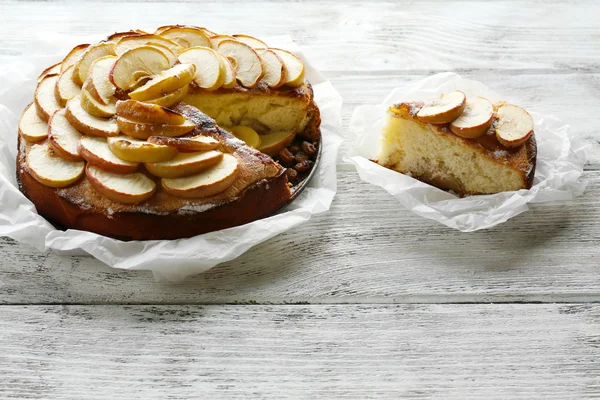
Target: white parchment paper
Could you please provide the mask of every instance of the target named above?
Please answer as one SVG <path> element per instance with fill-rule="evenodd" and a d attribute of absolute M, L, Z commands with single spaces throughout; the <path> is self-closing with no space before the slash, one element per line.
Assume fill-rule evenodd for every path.
<path fill-rule="evenodd" d="M 220 263 L 234 259 L 255 245 L 308 221 L 312 215 L 328 210 L 336 191 L 336 158 L 341 139 L 341 96 L 323 76 L 311 66 L 298 47 L 287 36 L 264 38 L 270 46 L 284 48 L 294 52 L 303 59 L 306 69 L 306 77 L 313 85 L 315 100 L 321 111 L 323 150 L 320 164 L 310 183 L 297 199 L 284 211 L 276 215 L 241 226 L 197 236 L 190 239 L 141 241 L 124 242 L 92 233 L 78 230 L 59 231 L 37 214 L 34 206 L 17 188 L 15 165 L 18 118 L 24 109 L 32 100 L 38 74 L 48 66 L 61 60 L 70 48 L 77 44 L 98 42 L 103 37 L 81 38 L 57 36 L 41 38 L 35 49 L 28 50 L 24 54 L 43 54 L 20 59 L 12 64 L 0 65 L 0 234 L 31 245 L 40 251 L 53 250 L 62 255 L 89 254 L 114 268 L 151 270 L 158 280 L 179 281 L 190 275 L 203 272 Z"/>
<path fill-rule="evenodd" d="M 350 123 L 353 143 L 345 159 L 355 165 L 362 180 L 384 188 L 409 210 L 419 215 L 439 222 L 452 228 L 467 232 L 493 227 L 527 210 L 529 202 L 547 202 L 573 199 L 583 193 L 587 183 L 579 181 L 585 162 L 584 143 L 569 132 L 569 127 L 554 116 L 541 114 L 528 109 L 534 120 L 538 154 L 534 185 L 530 190 L 524 190 L 461 198 L 403 174 L 385 168 L 368 160 L 377 158 L 381 134 L 388 106 L 404 101 L 422 100 L 450 91 L 461 90 L 468 96 L 483 96 L 491 101 L 510 100 L 497 94 L 482 83 L 465 79 L 454 73 L 441 73 L 394 90 L 381 104 L 361 106 L 355 110 Z"/>

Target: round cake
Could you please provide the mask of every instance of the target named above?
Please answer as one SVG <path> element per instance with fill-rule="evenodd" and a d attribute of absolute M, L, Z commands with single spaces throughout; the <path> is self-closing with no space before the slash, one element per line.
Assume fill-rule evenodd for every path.
<path fill-rule="evenodd" d="M 177 239 L 240 225 L 271 215 L 286 205 L 314 168 L 320 146 L 320 116 L 310 84 L 304 79 L 304 65 L 298 57 L 286 50 L 270 47 L 259 39 L 246 35 L 221 35 L 200 27 L 173 25 L 158 28 L 154 34 L 138 30 L 116 33 L 98 43 L 75 46 L 61 62 L 48 68 L 40 75 L 32 104 L 25 109 L 19 123 L 17 173 L 20 189 L 35 205 L 40 214 L 59 227 L 84 230 L 123 240 Z"/>

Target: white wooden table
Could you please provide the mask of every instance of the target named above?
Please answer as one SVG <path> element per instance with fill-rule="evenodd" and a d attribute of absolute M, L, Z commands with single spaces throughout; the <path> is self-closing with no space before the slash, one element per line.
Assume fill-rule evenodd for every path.
<path fill-rule="evenodd" d="M 518 398 L 575 399 L 600 397 L 600 123 L 600 3 L 592 0 L 479 1 L 275 1 L 255 3 L 244 1 L 190 2 L 49 2 L 1 0 L 0 5 L 0 62 L 15 60 L 42 35 L 50 33 L 95 34 L 174 23 L 200 24 L 217 31 L 254 33 L 259 36 L 289 33 L 344 96 L 344 126 L 357 105 L 379 102 L 394 86 L 450 69 L 484 82 L 524 108 L 558 115 L 591 145 L 584 177 L 590 182 L 585 195 L 572 202 L 538 206 L 492 230 L 463 234 L 409 213 L 384 191 L 361 182 L 351 167 L 339 160 L 339 192 L 329 213 L 257 247 L 238 259 L 177 285 L 157 284 L 149 273 L 115 271 L 90 258 L 43 254 L 7 238 L 0 238 L 0 398 L 210 398 Z"/>

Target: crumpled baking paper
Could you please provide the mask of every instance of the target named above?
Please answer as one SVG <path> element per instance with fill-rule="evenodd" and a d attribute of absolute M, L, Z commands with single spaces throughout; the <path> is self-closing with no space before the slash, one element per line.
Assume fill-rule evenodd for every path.
<path fill-rule="evenodd" d="M 409 210 L 423 217 L 437 221 L 447 226 L 465 232 L 491 228 L 529 209 L 527 204 L 554 201 L 569 200 L 582 194 L 588 182 L 579 181 L 586 160 L 584 144 L 570 132 L 568 126 L 555 117 L 528 110 L 534 119 L 538 154 L 534 184 L 531 189 L 461 198 L 403 174 L 388 169 L 368 160 L 377 158 L 381 131 L 385 121 L 387 108 L 391 105 L 404 101 L 424 100 L 446 92 L 461 90 L 468 96 L 483 96 L 493 102 L 507 99 L 500 96 L 482 83 L 465 79 L 454 73 L 441 73 L 394 90 L 381 104 L 361 106 L 354 111 L 350 124 L 353 144 L 345 159 L 355 165 L 362 180 L 384 188 Z"/>
<path fill-rule="evenodd" d="M 157 280 L 180 281 L 191 275 L 201 273 L 219 264 L 236 258 L 255 245 L 306 222 L 314 215 L 328 210 L 336 192 L 336 158 L 341 139 L 341 112 L 342 98 L 329 82 L 311 66 L 298 47 L 288 36 L 265 38 L 269 46 L 285 48 L 299 55 L 305 63 L 306 77 L 313 86 L 316 100 L 322 115 L 322 155 L 318 169 L 307 187 L 285 210 L 273 216 L 244 225 L 185 239 L 173 240 L 134 241 L 126 242 L 79 230 L 58 230 L 36 213 L 35 207 L 17 188 L 15 165 L 18 118 L 26 106 L 31 102 L 39 73 L 48 66 L 61 60 L 71 47 L 80 43 L 94 43 L 104 38 L 74 38 L 57 35 L 50 38 L 41 38 L 34 49 L 25 50 L 25 54 L 45 54 L 23 58 L 13 63 L 0 66 L 0 234 L 31 245 L 42 252 L 49 249 L 63 255 L 76 255 L 89 254 L 112 267 L 123 269 L 151 270 Z"/>

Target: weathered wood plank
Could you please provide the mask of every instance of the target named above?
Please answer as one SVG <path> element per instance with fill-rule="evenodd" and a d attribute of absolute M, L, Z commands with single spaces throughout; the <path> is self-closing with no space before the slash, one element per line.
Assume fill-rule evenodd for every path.
<path fill-rule="evenodd" d="M 139 2 L 118 1 L 118 9 L 100 1 L 66 2 L 3 1 L 0 16 L 0 36 L 4 41 L 0 49 L 0 56 L 19 56 L 38 38 L 58 33 L 74 36 L 88 34 L 104 35 L 108 32 L 133 28 L 151 29 L 162 24 L 185 23 L 205 25 L 216 31 L 235 33 L 240 31 L 258 35 L 289 34 L 302 45 L 317 67 L 325 71 L 368 71 L 451 70 L 459 68 L 510 69 L 537 68 L 584 70 L 598 70 L 600 51 L 596 38 L 600 32 L 596 17 L 600 12 L 600 4 L 592 0 L 578 2 L 577 6 L 564 2 L 515 2 L 511 1 L 481 2 L 450 1 L 446 2 L 355 2 L 347 4 L 336 1 L 256 2 L 249 8 L 246 2 L 193 2 L 174 4 L 167 7 L 162 2 L 144 3 L 142 10 Z"/>
<path fill-rule="evenodd" d="M 60 257 L 52 253 L 40 254 L 26 246 L 5 238 L 0 240 L 0 304 L 49 303 L 191 303 L 195 304 L 249 302 L 268 303 L 308 302 L 313 303 L 409 303 L 413 302 L 600 301 L 599 247 L 600 233 L 600 172 L 586 172 L 585 177 L 590 183 L 584 195 L 576 200 L 561 204 L 531 206 L 531 210 L 491 230 L 463 234 L 408 212 L 383 190 L 360 181 L 356 173 L 339 173 L 339 191 L 330 212 L 293 231 L 279 236 L 259 245 L 238 259 L 177 285 L 157 284 L 148 273 L 113 271 L 90 257 Z"/>
<path fill-rule="evenodd" d="M 478 399 L 535 398 L 568 400 L 596 397 L 600 392 L 600 306 L 581 304 L 549 305 L 504 305 L 271 306 L 0 306 L 0 396 L 4 398 L 119 399 L 142 398 L 298 398 L 409 398 Z"/>

